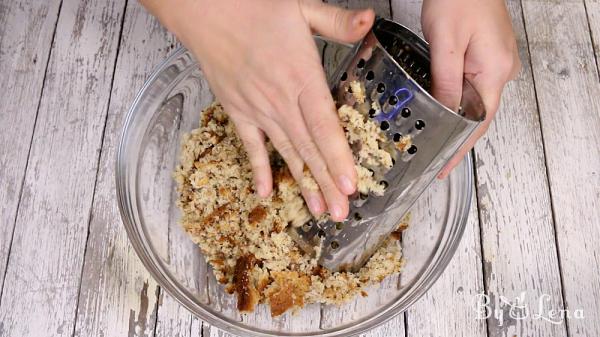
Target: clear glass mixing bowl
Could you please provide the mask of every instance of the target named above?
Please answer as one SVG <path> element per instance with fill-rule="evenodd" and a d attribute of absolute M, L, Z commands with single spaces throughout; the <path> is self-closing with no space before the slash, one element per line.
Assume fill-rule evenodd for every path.
<path fill-rule="evenodd" d="M 406 263 L 402 275 L 389 277 L 379 286 L 369 290 L 367 297 L 360 297 L 348 304 L 340 307 L 329 305 L 309 305 L 296 314 L 289 313 L 271 319 L 269 309 L 260 304 L 254 313 L 240 316 L 236 309 L 234 296 L 226 294 L 214 278 L 201 253 L 178 224 L 179 214 L 175 202 L 177 196 L 172 173 L 177 164 L 180 140 L 183 134 L 197 127 L 201 110 L 213 101 L 213 97 L 199 67 L 189 52 L 181 48 L 159 66 L 138 94 L 126 118 L 116 161 L 116 181 L 118 201 L 123 221 L 134 249 L 150 273 L 166 291 L 190 311 L 209 324 L 241 336 L 303 336 L 307 335 L 344 336 L 359 334 L 383 323 L 405 310 L 425 293 L 440 275 L 454 254 L 464 230 L 470 205 L 472 185 L 470 158 L 466 158 L 446 180 L 434 182 L 411 209 L 412 219 L 409 227 L 402 235 L 403 252 Z M 346 47 L 330 44 L 324 55 L 324 64 L 330 67 L 340 59 Z"/>

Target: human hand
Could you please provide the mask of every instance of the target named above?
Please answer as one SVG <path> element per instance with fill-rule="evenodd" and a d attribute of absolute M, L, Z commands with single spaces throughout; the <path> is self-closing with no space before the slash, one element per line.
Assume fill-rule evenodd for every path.
<path fill-rule="evenodd" d="M 430 44 L 431 55 L 432 93 L 442 104 L 454 110 L 458 108 L 462 93 L 463 77 L 467 79 L 480 94 L 487 112 L 486 119 L 457 153 L 442 170 L 437 178 L 444 179 L 487 130 L 499 106 L 502 92 L 505 84 L 516 77 L 521 67 L 511 20 L 503 0 L 424 0 L 423 4 L 421 20 L 424 35 Z"/>
<path fill-rule="evenodd" d="M 292 174 L 299 184 L 303 176 L 303 169 L 306 164 L 320 187 L 320 191 L 301 190 L 312 213 L 317 216 L 327 210 L 335 221 L 342 221 L 348 214 L 348 195 L 354 193 L 357 179 L 352 154 L 340 124 L 312 34 L 314 32 L 337 41 L 350 43 L 360 40 L 372 26 L 375 13 L 371 10 L 351 11 L 325 4 L 318 0 L 255 0 L 251 1 L 229 0 L 212 1 L 206 0 L 142 0 L 143 4 L 192 51 L 199 62 L 212 90 L 234 123 L 251 161 L 256 189 L 260 197 L 268 196 L 273 188 L 272 175 L 265 143 L 265 135 L 285 160 Z"/>

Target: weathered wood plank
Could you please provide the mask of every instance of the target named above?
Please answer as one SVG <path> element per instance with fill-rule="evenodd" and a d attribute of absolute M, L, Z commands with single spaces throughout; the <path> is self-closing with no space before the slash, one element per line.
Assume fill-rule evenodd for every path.
<path fill-rule="evenodd" d="M 0 3 L 0 79 L 0 125 L 2 129 L 0 135 L 0 289 L 2 289 L 17 210 L 33 131 L 40 100 L 45 72 L 58 15 L 60 0 L 52 1 L 13 1 Z"/>
<path fill-rule="evenodd" d="M 152 336 L 154 332 L 158 301 L 158 286 L 148 273 L 133 250 L 126 235 L 115 200 L 114 159 L 125 115 L 135 95 L 155 66 L 171 52 L 174 40 L 153 17 L 146 12 L 137 1 L 128 1 L 116 67 L 106 125 L 90 225 L 90 231 L 84 265 L 77 317 L 75 336 Z M 168 216 L 168 209 L 163 209 L 164 214 Z M 117 25 L 117 21 L 110 24 Z"/>
<path fill-rule="evenodd" d="M 600 73 L 600 1 L 596 0 L 584 0 L 586 7 L 588 22 L 590 26 L 590 30 L 592 39 L 592 45 L 595 53 L 596 65 Z"/>
<path fill-rule="evenodd" d="M 105 2 L 67 0 L 62 5 L 48 67 L 23 188 L 22 197 L 15 224 L 14 237 L 8 265 L 0 309 L 3 336 L 71 336 L 74 328 L 77 301 L 94 187 L 115 59 L 122 15 L 124 10 L 124 1 Z"/>
<path fill-rule="evenodd" d="M 475 194 L 473 194 L 469 216 L 464 235 L 454 257 L 441 276 L 427 293 L 406 312 L 406 326 L 407 336 L 460 336 L 483 337 L 487 336 L 485 319 L 478 316 L 475 310 L 475 300 L 478 295 L 484 292 L 479 233 L 479 226 Z M 404 234 L 412 245 L 405 244 L 405 251 L 409 262 L 412 255 L 418 255 L 418 251 L 422 248 L 426 230 L 421 228 L 426 226 L 431 219 L 439 219 L 443 214 L 431 214 L 431 210 L 437 207 L 426 207 L 430 205 L 440 204 L 440 198 L 438 193 L 433 193 L 437 187 L 434 183 L 431 192 L 418 200 L 414 211 L 412 224 L 415 228 L 410 229 Z"/>
<path fill-rule="evenodd" d="M 600 263 L 600 187 L 600 92 L 598 68 L 596 67 L 584 3 L 580 1 L 559 2 L 526 0 L 522 3 L 530 49 L 533 74 L 536 87 L 551 195 L 563 283 L 563 294 L 567 308 L 572 314 L 576 310 L 584 310 L 585 320 L 571 316 L 567 324 L 570 336 L 596 336 L 600 334 L 600 282 L 600 273 L 598 267 Z"/>
<path fill-rule="evenodd" d="M 476 295 L 484 292 L 482 275 L 478 216 L 475 196 L 472 197 L 469 218 L 464 236 L 457 251 L 450 264 L 436 283 L 425 295 L 406 312 L 407 336 L 487 336 L 485 319 L 479 319 L 473 309 L 474 301 Z M 422 36 L 420 20 L 422 0 L 392 1 L 393 19 Z M 423 213 L 436 207 L 429 207 L 428 203 L 424 197 L 413 207 L 416 211 L 412 221 L 413 233 L 407 232 L 407 235 L 419 235 L 419 226 L 425 226 L 428 220 L 437 216 Z M 418 244 L 413 247 L 406 245 L 405 250 L 408 260 L 412 250 L 418 252 L 420 239 L 409 240 Z"/>
<path fill-rule="evenodd" d="M 550 297 L 545 305 L 550 308 L 559 309 L 563 308 L 560 274 L 556 249 L 548 185 L 545 172 L 544 155 L 530 61 L 520 1 L 507 1 L 512 18 L 523 67 L 519 77 L 505 87 L 503 103 L 487 134 L 475 147 L 478 197 L 482 235 L 485 281 L 492 313 L 496 312 L 504 316 L 492 314 L 488 321 L 489 336 L 511 336 L 524 333 L 531 336 L 566 336 L 565 323 L 554 324 L 530 317 L 510 317 L 511 306 L 503 302 L 503 298 L 514 304 L 525 305 L 532 311 L 538 308 L 539 299 L 546 294 Z M 517 304 L 517 298 L 524 300 Z"/>
<path fill-rule="evenodd" d="M 389 321 L 371 330 L 366 333 L 360 335 L 360 337 L 406 337 L 404 315 L 402 314 L 395 317 Z"/>

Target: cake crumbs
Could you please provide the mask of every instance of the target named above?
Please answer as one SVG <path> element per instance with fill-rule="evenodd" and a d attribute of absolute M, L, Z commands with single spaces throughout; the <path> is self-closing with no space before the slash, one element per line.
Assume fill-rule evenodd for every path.
<path fill-rule="evenodd" d="M 354 80 L 349 83 L 348 90 L 348 92 L 352 93 L 353 96 L 357 103 L 361 104 L 365 102 L 366 99 L 365 88 L 363 83 L 356 80 Z"/>
<path fill-rule="evenodd" d="M 301 226 L 312 219 L 301 195 L 299 186 L 278 154 L 269 146 L 273 177 L 273 192 L 268 198 L 260 198 L 254 192 L 250 162 L 232 123 L 219 103 L 214 103 L 203 111 L 199 127 L 183 137 L 179 164 L 174 175 L 179 195 L 177 203 L 182 213 L 181 224 L 194 242 L 199 245 L 205 259 L 212 267 L 216 280 L 223 285 L 226 292 L 235 294 L 239 312 L 251 312 L 259 302 L 270 306 L 272 316 L 277 316 L 289 311 L 295 311 L 310 303 L 342 304 L 359 296 L 367 296 L 366 288 L 401 270 L 403 263 L 400 242 L 391 235 L 358 272 L 332 272 L 318 265 L 317 257 L 304 253 L 285 230 L 289 226 Z M 392 167 L 392 155 L 381 146 L 385 139 L 374 123 L 350 106 L 342 106 L 337 110 L 348 141 L 353 149 L 358 177 L 358 190 L 362 193 L 383 193 L 369 167 Z M 309 171 L 305 169 L 305 174 L 301 184 L 303 188 L 318 188 Z"/>
<path fill-rule="evenodd" d="M 399 151 L 404 152 L 408 150 L 411 147 L 412 143 L 412 137 L 409 135 L 405 135 L 400 138 L 400 140 L 396 143 L 396 147 Z"/>
<path fill-rule="evenodd" d="M 311 174 L 310 171 L 306 165 L 304 165 L 303 172 L 303 176 L 301 182 L 301 187 L 305 189 L 311 191 L 319 191 L 319 187 L 317 183 Z"/>

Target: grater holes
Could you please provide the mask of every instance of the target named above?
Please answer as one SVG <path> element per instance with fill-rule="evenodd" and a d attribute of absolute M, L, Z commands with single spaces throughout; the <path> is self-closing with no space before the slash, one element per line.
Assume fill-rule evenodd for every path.
<path fill-rule="evenodd" d="M 376 113 L 376 110 L 374 108 L 370 108 L 368 114 L 369 112 L 369 117 L 371 118 L 375 117 Z"/>
<path fill-rule="evenodd" d="M 302 229 L 306 232 L 310 231 L 312 227 L 312 223 L 310 222 L 308 222 L 302 225 Z"/>
<path fill-rule="evenodd" d="M 339 242 L 334 240 L 335 241 L 330 242 L 332 243 L 330 244 L 332 249 L 334 249 L 334 250 L 339 248 Z"/>
<path fill-rule="evenodd" d="M 361 58 L 358 62 L 356 66 L 356 67 L 360 69 L 364 68 L 366 62 L 365 60 Z"/>
<path fill-rule="evenodd" d="M 383 111 L 387 113 L 389 113 L 393 111 L 398 103 L 398 98 L 396 95 L 393 95 L 389 96 L 383 107 Z"/>
<path fill-rule="evenodd" d="M 376 89 L 377 93 L 381 93 L 380 94 L 384 92 L 385 90 L 385 84 L 380 82 L 380 84 L 379 82 Z"/>
<path fill-rule="evenodd" d="M 406 118 L 410 117 L 411 113 L 411 112 L 410 108 L 406 107 L 404 108 L 403 108 L 401 112 L 401 116 L 404 118 Z"/>
<path fill-rule="evenodd" d="M 373 80 L 375 76 L 373 71 L 369 70 L 366 75 L 365 78 L 367 81 L 371 81 Z"/>
<path fill-rule="evenodd" d="M 360 213 L 356 212 L 353 215 L 354 219 L 357 221 L 363 220 L 362 219 L 362 215 Z"/>
<path fill-rule="evenodd" d="M 360 200 L 366 200 L 368 198 L 368 194 L 360 193 L 359 196 Z"/>
<path fill-rule="evenodd" d="M 379 183 L 383 188 L 384 190 L 387 189 L 388 185 L 389 187 L 389 183 L 385 180 L 380 181 Z"/>
<path fill-rule="evenodd" d="M 381 122 L 380 127 L 381 130 L 384 131 L 388 130 L 390 126 L 389 122 L 384 120 L 384 121 Z"/>
<path fill-rule="evenodd" d="M 336 230 L 342 230 L 343 228 L 343 223 L 341 222 L 336 222 L 335 225 Z"/>
<path fill-rule="evenodd" d="M 340 80 L 342 82 L 346 81 L 348 77 L 347 72 L 345 72 L 341 75 Z"/>
<path fill-rule="evenodd" d="M 320 238 L 324 238 L 325 236 L 325 232 L 323 230 L 319 230 L 317 234 Z"/>
<path fill-rule="evenodd" d="M 419 119 L 415 123 L 415 129 L 420 131 L 424 129 L 425 127 L 425 123 L 424 121 Z"/>
<path fill-rule="evenodd" d="M 394 133 L 393 137 L 393 141 L 395 142 L 399 142 L 402 136 L 400 133 Z"/>
<path fill-rule="evenodd" d="M 417 148 L 414 144 L 412 145 L 411 145 L 407 151 L 408 154 L 412 155 L 416 153 L 417 152 Z"/>

